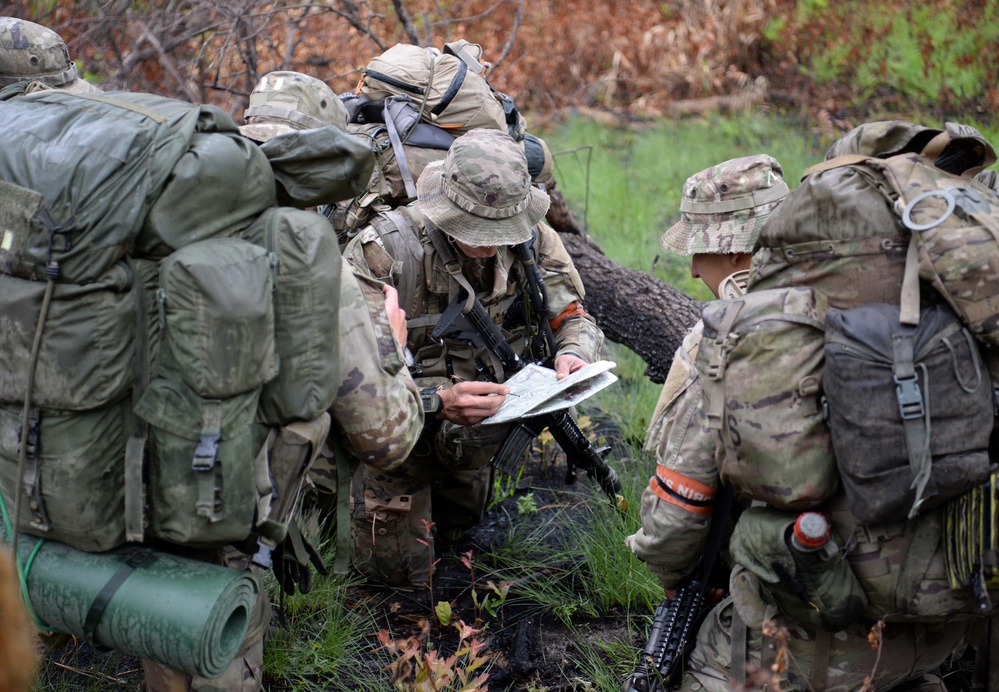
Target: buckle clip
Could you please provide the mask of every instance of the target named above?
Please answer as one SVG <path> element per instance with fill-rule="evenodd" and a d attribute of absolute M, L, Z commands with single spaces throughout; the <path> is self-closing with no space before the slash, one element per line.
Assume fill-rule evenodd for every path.
<path fill-rule="evenodd" d="M 925 411 L 920 388 L 918 384 L 918 375 L 913 375 L 912 377 L 901 379 L 896 376 L 892 377 L 896 385 L 896 395 L 901 416 L 903 420 L 910 420 L 924 417 Z"/>
<path fill-rule="evenodd" d="M 220 438 L 221 434 L 202 434 L 197 447 L 195 451 L 192 463 L 192 469 L 199 472 L 212 470 L 215 466 Z"/>

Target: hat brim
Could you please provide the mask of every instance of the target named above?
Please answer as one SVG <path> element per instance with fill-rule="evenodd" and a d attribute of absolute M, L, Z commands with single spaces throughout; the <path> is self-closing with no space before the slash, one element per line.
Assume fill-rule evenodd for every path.
<path fill-rule="evenodd" d="M 247 138 L 259 142 L 266 142 L 275 137 L 290 132 L 296 131 L 296 128 L 286 124 L 270 122 L 261 122 L 239 126 L 240 133 Z"/>
<path fill-rule="evenodd" d="M 435 225 L 450 236 L 471 247 L 481 247 L 519 244 L 530 239 L 534 226 L 545 217 L 550 205 L 549 194 L 531 185 L 528 194 L 528 205 L 523 211 L 503 219 L 483 217 L 464 210 L 452 202 L 446 195 L 443 177 L 443 160 L 427 165 L 417 182 L 417 199 L 420 212 Z"/>
<path fill-rule="evenodd" d="M 660 244 L 667 250 L 681 256 L 692 256 L 696 254 L 731 254 L 752 252 L 763 225 L 782 200 L 741 211 L 722 214 L 694 214 L 681 212 L 681 219 L 667 230 L 660 238 Z"/>

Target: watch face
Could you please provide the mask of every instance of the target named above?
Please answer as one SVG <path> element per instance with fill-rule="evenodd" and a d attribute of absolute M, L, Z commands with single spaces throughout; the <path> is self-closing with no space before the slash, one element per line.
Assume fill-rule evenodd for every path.
<path fill-rule="evenodd" d="M 435 413 L 440 410 L 442 402 L 440 396 L 435 391 L 428 393 L 422 394 L 421 397 L 424 413 Z"/>

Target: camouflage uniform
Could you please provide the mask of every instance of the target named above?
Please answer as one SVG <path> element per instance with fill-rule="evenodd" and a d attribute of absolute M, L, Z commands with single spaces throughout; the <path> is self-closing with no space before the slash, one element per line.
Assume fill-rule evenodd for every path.
<path fill-rule="evenodd" d="M 781 613 L 762 599 L 757 579 L 745 568 L 735 564 L 730 580 L 730 595 L 710 611 L 698 631 L 694 648 L 687 660 L 681 690 L 730 691 L 736 678 L 732 671 L 745 662 L 767 670 L 775 656 L 771 639 L 763 637 L 762 624 L 768 619 L 787 629 L 791 664 L 780 689 L 856 690 L 875 669 L 875 689 L 888 689 L 906 681 L 908 690 L 919 680 L 921 690 L 945 689 L 937 678 L 922 679 L 923 674 L 946 660 L 962 644 L 968 629 L 967 621 L 938 624 L 889 623 L 884 630 L 881 653 L 871 648 L 867 638 L 872 620 L 857 621 L 835 634 L 808 627 Z M 722 454 L 716 432 L 708 429 L 703 396 L 694 362 L 701 335 L 701 322 L 689 334 L 678 351 L 650 425 L 645 449 L 657 458 L 657 470 L 642 498 L 642 528 L 625 541 L 667 588 L 673 588 L 695 567 L 707 541 L 714 495 L 719 484 L 717 452 Z M 696 206 L 688 204 L 689 213 L 666 234 L 663 245 L 682 253 L 749 251 L 754 247 L 763 225 L 753 212 L 747 214 L 750 227 L 741 233 L 725 221 L 726 211 L 713 217 L 696 215 Z M 764 180 L 757 176 L 725 188 L 710 181 L 731 165 L 746 165 L 744 159 L 714 167 L 690 179 L 684 189 L 684 200 L 703 198 L 713 200 L 743 197 Z M 833 516 L 834 525 L 848 514 L 839 497 L 823 508 Z M 745 650 L 732 651 L 732 627 L 745 628 Z M 879 558 L 890 558 L 889 546 L 903 538 L 870 537 L 883 542 Z M 724 228 L 723 244 L 712 244 L 711 224 Z M 723 299 L 738 296 L 732 282 L 723 283 Z M 940 586 L 926 582 L 927 595 Z M 765 215 L 769 216 L 778 203 L 770 203 Z M 822 660 L 821 667 L 813 671 L 813 662 Z"/>
<path fill-rule="evenodd" d="M 380 468 L 392 468 L 403 462 L 418 438 L 423 421 L 418 389 L 406 369 L 401 345 L 396 342 L 385 309 L 384 296 L 379 283 L 354 275 L 345 259 L 341 258 L 339 313 L 339 380 L 336 399 L 330 410 L 334 425 L 330 435 L 338 435 L 346 450 L 357 459 Z M 251 125 L 243 126 L 244 135 L 260 141 L 307 126 L 339 126 L 344 117 L 343 107 L 331 89 L 320 81 L 297 73 L 281 72 L 265 75 L 251 97 L 251 108 L 280 103 L 272 109 L 259 110 Z M 257 569 L 250 566 L 248 556 L 232 550 L 201 557 L 238 569 L 251 569 L 259 585 L 258 597 L 241 651 L 223 674 L 211 680 L 188 675 L 149 660 L 143 660 L 147 690 L 199 690 L 203 692 L 255 692 L 262 687 L 263 663 L 263 639 L 271 619 L 271 608 Z M 309 476 L 321 490 L 332 493 L 336 491 L 336 469 L 327 456 L 319 456 Z"/>
<path fill-rule="evenodd" d="M 32 22 L 12 17 L 0 17 L 0 88 L 19 82 L 39 81 L 48 86 L 80 94 L 100 92 L 98 88 L 79 76 L 75 63 L 70 60 L 69 52 L 63 39 L 55 32 L 48 28 Z"/>
<path fill-rule="evenodd" d="M 420 388 L 449 387 L 452 373 L 471 380 L 478 374 L 502 382 L 502 372 L 476 373 L 473 352 L 463 343 L 434 344 L 428 337 L 434 325 L 459 289 L 428 234 L 433 226 L 471 247 L 498 247 L 495 256 L 471 259 L 455 249 L 461 272 L 496 323 L 501 325 L 520 289 L 516 259 L 508 244 L 523 242 L 535 231 L 538 263 L 547 288 L 558 355 L 573 354 L 590 363 L 598 357 L 604 336 L 582 308 L 583 284 L 556 232 L 540 221 L 548 207 L 547 195 L 531 186 L 522 148 L 504 133 L 477 129 L 457 139 L 444 162 L 429 165 L 418 181 L 419 199 L 405 208 L 379 216 L 346 246 L 344 256 L 362 272 L 390 284 L 416 286 L 412 297 L 400 290 L 400 301 L 409 319 L 408 349 L 416 355 L 412 371 Z M 438 528 L 467 528 L 480 521 L 491 486 L 489 460 L 507 434 L 506 426 L 463 426 L 436 418 L 428 418 L 423 434 L 406 463 L 394 472 L 380 471 L 364 465 L 355 477 L 352 513 L 356 568 L 368 577 L 393 584 L 426 584 L 430 579 L 434 543 L 426 523 L 432 519 Z M 377 227 L 382 221 L 395 227 L 391 214 L 397 214 L 398 232 L 408 234 L 407 247 L 418 248 L 419 258 L 392 256 Z"/>
<path fill-rule="evenodd" d="M 657 471 L 643 494 L 641 512 L 642 528 L 625 541 L 667 588 L 672 588 L 691 571 L 704 548 L 719 477 L 715 457 L 717 444 L 714 431 L 709 430 L 701 387 L 694 364 L 704 325 L 698 321 L 676 353 L 647 432 L 644 450 L 657 459 Z M 780 164 L 769 156 L 762 155 L 729 160 L 690 177 L 684 187 L 680 221 L 665 233 L 660 242 L 667 249 L 681 255 L 750 253 L 765 221 L 787 193 Z M 719 290 L 722 298 L 735 298 L 744 292 L 748 273 L 742 270 L 724 280 Z"/>

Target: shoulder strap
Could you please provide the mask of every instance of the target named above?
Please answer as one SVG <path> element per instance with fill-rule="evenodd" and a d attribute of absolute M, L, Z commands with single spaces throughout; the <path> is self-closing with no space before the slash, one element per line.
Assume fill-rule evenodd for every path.
<path fill-rule="evenodd" d="M 396 286 L 399 293 L 399 303 L 409 315 L 419 314 L 421 306 L 416 305 L 418 294 L 418 282 L 424 253 L 417 226 L 404 211 L 397 209 L 376 214 L 369 223 L 376 230 L 386 249 L 395 262 L 393 273 Z"/>
<path fill-rule="evenodd" d="M 423 220 L 428 229 L 428 236 L 435 250 L 444 262 L 448 275 L 464 289 L 468 296 L 461 312 L 467 313 L 471 308 L 475 300 L 475 292 L 468 281 L 462 273 L 460 262 L 454 250 L 441 231 L 426 219 Z"/>

